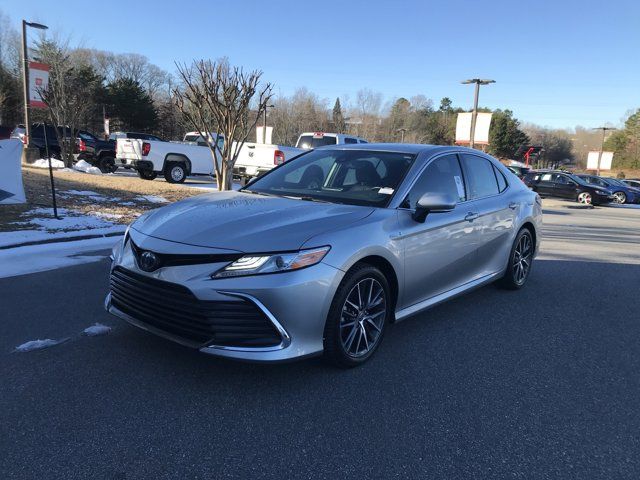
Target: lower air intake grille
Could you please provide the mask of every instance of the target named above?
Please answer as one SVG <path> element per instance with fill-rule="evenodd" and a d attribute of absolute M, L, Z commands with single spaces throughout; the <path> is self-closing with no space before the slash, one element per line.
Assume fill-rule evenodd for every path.
<path fill-rule="evenodd" d="M 280 335 L 263 311 L 250 301 L 242 299 L 231 301 L 203 301 L 196 298 L 190 290 L 181 285 L 159 280 L 135 273 L 117 266 L 112 272 L 110 282 L 112 305 L 134 319 L 179 338 L 191 346 L 198 347 L 209 345 L 240 347 L 263 347 L 279 345 L 281 341 Z"/>

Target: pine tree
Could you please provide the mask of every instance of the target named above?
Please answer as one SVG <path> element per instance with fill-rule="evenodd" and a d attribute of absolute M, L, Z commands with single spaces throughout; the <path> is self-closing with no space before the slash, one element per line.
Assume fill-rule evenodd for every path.
<path fill-rule="evenodd" d="M 337 133 L 345 133 L 346 125 L 344 117 L 341 108 L 340 100 L 338 97 L 333 108 L 332 118 L 336 132 Z"/>

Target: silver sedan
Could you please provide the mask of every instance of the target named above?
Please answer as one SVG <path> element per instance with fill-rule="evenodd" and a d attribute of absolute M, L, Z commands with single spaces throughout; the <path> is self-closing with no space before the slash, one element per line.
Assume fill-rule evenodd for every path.
<path fill-rule="evenodd" d="M 524 287 L 540 242 L 541 199 L 496 159 L 480 152 L 459 147 L 392 144 L 361 144 L 313 150 L 285 163 L 236 192 L 212 193 L 188 199 L 143 215 L 130 226 L 123 241 L 114 248 L 109 291 L 105 304 L 108 311 L 140 328 L 207 353 L 241 360 L 276 362 L 324 353 L 327 359 L 340 366 L 351 367 L 365 362 L 378 348 L 389 325 L 455 296 L 494 281 L 509 289 Z"/>

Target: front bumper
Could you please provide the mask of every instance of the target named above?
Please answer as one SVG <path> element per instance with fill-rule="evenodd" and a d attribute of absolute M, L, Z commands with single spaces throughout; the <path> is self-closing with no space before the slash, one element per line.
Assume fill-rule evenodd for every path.
<path fill-rule="evenodd" d="M 165 267 L 149 274 L 138 268 L 134 255 L 129 243 L 114 253 L 112 271 L 117 267 L 154 279 L 185 287 L 201 302 L 226 302 L 234 298 L 250 302 L 257 306 L 271 322 L 280 335 L 280 344 L 263 347 L 217 345 L 215 341 L 197 347 L 201 352 L 223 357 L 258 362 L 279 362 L 316 354 L 322 352 L 325 321 L 335 292 L 343 276 L 343 272 L 331 266 L 321 263 L 305 269 L 283 273 L 230 278 L 211 279 L 210 275 L 225 264 L 205 264 Z M 105 310 L 133 325 L 186 346 L 194 347 L 193 343 L 145 321 L 141 318 L 126 313 L 115 306 L 111 291 L 105 299 Z M 143 249 L 161 253 L 176 253 L 175 249 L 192 250 L 191 254 L 204 253 L 202 248 L 176 244 L 134 233 L 136 245 Z"/>

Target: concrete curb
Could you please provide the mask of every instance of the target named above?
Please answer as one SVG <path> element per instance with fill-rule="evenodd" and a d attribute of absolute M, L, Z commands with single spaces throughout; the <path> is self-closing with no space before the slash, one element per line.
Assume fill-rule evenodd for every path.
<path fill-rule="evenodd" d="M 5 250 L 27 246 L 31 246 L 38 245 L 56 243 L 63 243 L 82 240 L 115 237 L 124 235 L 125 229 L 121 232 L 114 232 L 103 234 L 90 234 L 66 237 L 58 238 L 54 238 L 35 241 L 31 241 L 20 243 L 0 246 L 0 250 Z"/>

